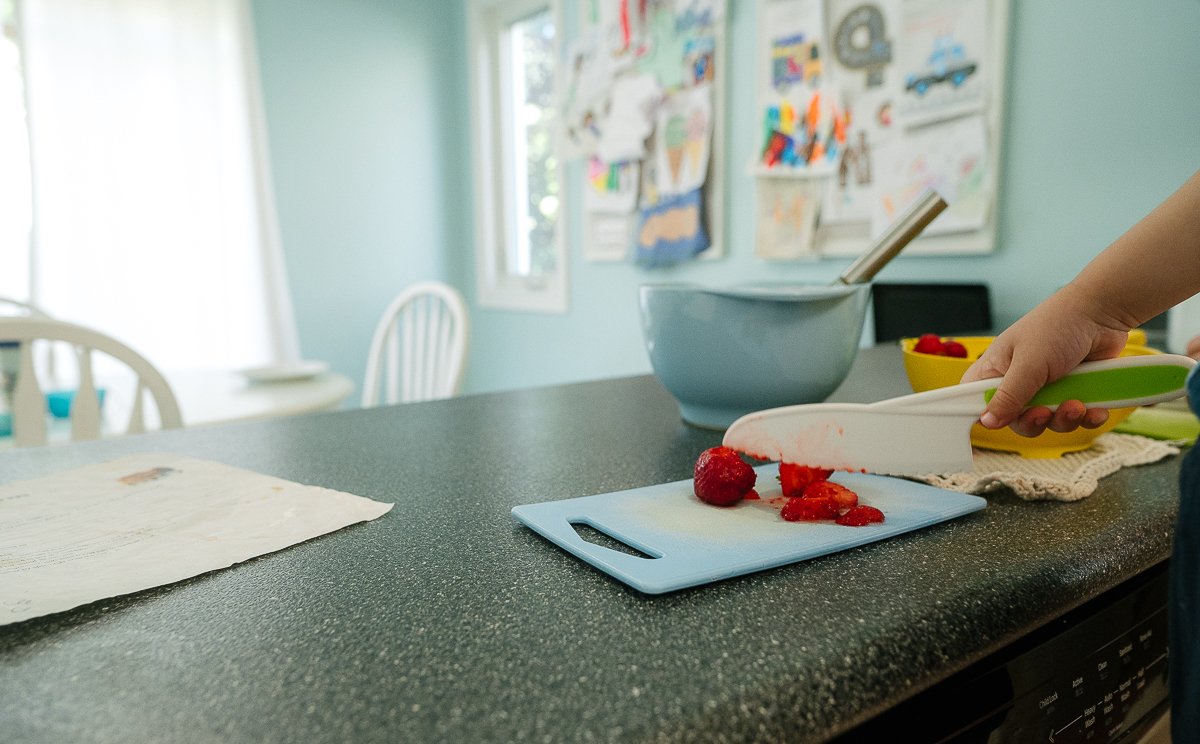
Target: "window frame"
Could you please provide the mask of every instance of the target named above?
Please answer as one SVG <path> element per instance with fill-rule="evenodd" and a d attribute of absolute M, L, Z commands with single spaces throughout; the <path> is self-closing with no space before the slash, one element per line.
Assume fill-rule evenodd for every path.
<path fill-rule="evenodd" d="M 475 248 L 476 298 L 480 307 L 558 314 L 567 312 L 568 267 L 565 234 L 567 217 L 566 172 L 559 146 L 559 132 L 555 132 L 556 170 L 560 191 L 553 243 L 555 270 L 549 275 L 534 278 L 510 274 L 507 269 L 511 227 L 507 219 L 513 208 L 511 195 L 506 187 L 506 176 L 512 167 L 511 150 L 505 144 L 511 134 L 506 108 L 510 98 L 504 95 L 507 86 L 500 78 L 502 54 L 499 42 L 500 32 L 514 23 L 548 9 L 554 20 L 558 49 L 564 32 L 561 0 L 471 0 L 468 9 L 471 119 L 473 123 L 473 151 L 476 244 Z"/>

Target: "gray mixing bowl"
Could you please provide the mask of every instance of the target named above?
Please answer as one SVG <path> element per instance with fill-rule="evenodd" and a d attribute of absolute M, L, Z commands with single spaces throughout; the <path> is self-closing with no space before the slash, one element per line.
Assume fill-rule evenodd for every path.
<path fill-rule="evenodd" d="M 661 283 L 640 286 L 640 311 L 644 338 L 654 374 L 679 403 L 684 420 L 700 427 L 723 429 L 744 414 L 765 408 L 824 401 L 845 378 L 858 350 L 870 293 L 870 284 L 816 286 L 760 284 L 723 288 L 708 288 L 682 283 Z"/>

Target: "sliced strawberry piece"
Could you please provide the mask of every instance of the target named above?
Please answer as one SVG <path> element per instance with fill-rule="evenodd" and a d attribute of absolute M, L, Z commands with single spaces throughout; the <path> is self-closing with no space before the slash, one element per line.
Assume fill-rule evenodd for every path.
<path fill-rule="evenodd" d="M 940 353 L 941 355 L 950 357 L 965 358 L 969 355 L 965 346 L 960 342 L 953 340 L 948 340 L 942 343 Z"/>
<path fill-rule="evenodd" d="M 848 511 L 835 519 L 836 523 L 845 526 L 863 526 L 872 523 L 883 522 L 885 518 L 883 513 L 877 508 L 864 505 L 857 505 L 848 510 Z"/>
<path fill-rule="evenodd" d="M 913 348 L 914 352 L 928 354 L 940 354 L 942 347 L 942 340 L 939 335 L 931 334 L 922 334 Z"/>
<path fill-rule="evenodd" d="M 738 502 L 752 492 L 756 481 L 756 474 L 751 466 L 741 459 L 737 451 L 727 447 L 714 447 L 702 452 L 694 467 L 694 492 L 697 497 L 708 503 L 721 506 L 728 506 Z"/>
<path fill-rule="evenodd" d="M 782 518 L 788 521 L 816 521 L 833 519 L 838 516 L 838 508 L 832 499 L 824 498 L 814 498 L 794 497 L 789 499 L 781 511 Z"/>
<path fill-rule="evenodd" d="M 858 504 L 858 495 L 853 491 L 840 484 L 829 481 L 821 481 L 809 485 L 804 491 L 803 498 L 823 498 L 832 500 L 840 512 L 853 507 Z"/>
<path fill-rule="evenodd" d="M 801 496 L 805 488 L 812 483 L 826 480 L 832 475 L 832 470 L 811 467 L 792 463 L 780 462 L 779 469 L 779 478 L 782 488 L 783 495 L 787 497 L 794 497 Z"/>

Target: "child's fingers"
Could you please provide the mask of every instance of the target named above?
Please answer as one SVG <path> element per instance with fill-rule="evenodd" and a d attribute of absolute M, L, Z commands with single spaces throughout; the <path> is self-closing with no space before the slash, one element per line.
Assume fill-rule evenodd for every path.
<path fill-rule="evenodd" d="M 1109 411 L 1106 409 L 1098 408 L 1096 409 L 1088 409 L 1082 422 L 1081 426 L 1088 429 L 1094 429 L 1099 427 L 1106 423 L 1109 417 Z"/>
<path fill-rule="evenodd" d="M 1019 435 L 1027 437 L 1036 437 L 1045 431 L 1053 415 L 1047 407 L 1036 407 L 1025 410 L 1011 423 L 1010 428 Z"/>
<path fill-rule="evenodd" d="M 1082 402 L 1077 400 L 1065 401 L 1057 407 L 1047 427 L 1055 432 L 1066 433 L 1078 429 L 1084 420 L 1087 410 Z"/>
<path fill-rule="evenodd" d="M 1011 424 L 1020 414 L 1039 389 L 1047 382 L 1048 378 L 1044 367 L 1025 365 L 1014 359 L 1004 377 L 980 418 L 980 422 L 985 428 L 998 429 Z"/>

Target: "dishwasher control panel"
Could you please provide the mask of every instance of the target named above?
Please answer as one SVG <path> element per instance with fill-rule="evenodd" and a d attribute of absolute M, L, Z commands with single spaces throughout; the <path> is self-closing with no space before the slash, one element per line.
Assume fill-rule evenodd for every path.
<path fill-rule="evenodd" d="M 841 744 L 887 740 L 1021 744 L 1048 742 L 1056 744 L 1105 744 L 1136 741 L 1168 708 L 1167 565 L 1163 563 L 1126 582 L 836 740 Z"/>
<path fill-rule="evenodd" d="M 1054 742 L 1059 744 L 1117 742 L 1168 701 L 1167 678 L 1167 613 L 1164 607 L 1113 638 L 1105 645 L 1083 658 L 1046 656 L 1034 653 L 1009 666 L 1015 689 L 1019 689 L 1026 675 L 1055 674 L 1051 678 L 1015 700 L 1003 723 L 996 729 L 993 741 Z"/>

